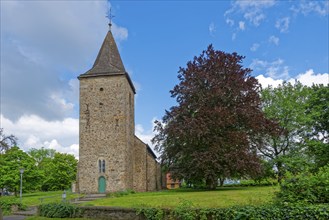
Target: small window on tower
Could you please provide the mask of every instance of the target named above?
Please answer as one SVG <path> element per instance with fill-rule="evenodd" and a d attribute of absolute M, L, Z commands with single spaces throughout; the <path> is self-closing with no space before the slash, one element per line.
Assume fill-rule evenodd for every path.
<path fill-rule="evenodd" d="M 105 89 L 101 88 L 100 87 L 100 91 L 103 91 Z"/>
<path fill-rule="evenodd" d="M 102 171 L 102 167 L 101 169 L 102 163 L 101 165 L 101 160 L 98 161 L 99 169 L 99 173 L 103 172 Z"/>

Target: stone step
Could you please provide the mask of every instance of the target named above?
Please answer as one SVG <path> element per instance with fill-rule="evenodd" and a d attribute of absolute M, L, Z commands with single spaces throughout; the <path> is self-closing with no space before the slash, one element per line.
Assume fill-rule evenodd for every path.
<path fill-rule="evenodd" d="M 27 207 L 29 208 L 25 211 L 17 211 L 13 213 L 14 215 L 29 216 L 33 216 L 37 214 L 37 207 L 35 206 L 31 207 Z"/>
<path fill-rule="evenodd" d="M 71 204 L 81 204 L 86 202 L 88 201 L 82 201 L 78 200 L 76 201 L 72 201 Z"/>
<path fill-rule="evenodd" d="M 83 197 L 82 197 L 75 199 L 74 203 L 75 202 L 81 202 L 88 201 L 92 201 L 97 199 L 106 198 L 106 194 L 87 194 Z"/>
<path fill-rule="evenodd" d="M 102 193 L 98 193 L 100 194 L 87 194 L 83 197 L 87 198 L 85 197 L 90 198 L 97 198 L 106 197 L 106 194 Z"/>
<path fill-rule="evenodd" d="M 78 200 L 76 201 L 93 201 L 99 199 L 104 198 L 106 197 L 95 197 L 91 198 L 85 197 L 86 198 L 81 198 Z"/>

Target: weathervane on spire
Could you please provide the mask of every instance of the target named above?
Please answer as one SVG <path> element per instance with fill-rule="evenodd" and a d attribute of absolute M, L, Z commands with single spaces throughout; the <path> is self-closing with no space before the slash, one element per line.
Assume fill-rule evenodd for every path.
<path fill-rule="evenodd" d="M 109 20 L 109 25 L 108 23 L 109 27 L 110 32 L 111 30 L 112 22 L 112 18 L 116 17 L 113 15 L 112 16 L 111 9 L 112 8 L 110 8 L 107 13 L 107 16 L 106 16 Z"/>

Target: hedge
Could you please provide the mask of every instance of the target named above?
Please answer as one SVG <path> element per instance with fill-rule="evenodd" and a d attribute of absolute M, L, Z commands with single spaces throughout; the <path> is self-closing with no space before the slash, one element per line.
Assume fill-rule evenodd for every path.
<path fill-rule="evenodd" d="M 258 220 L 264 220 L 268 219 L 275 220 L 280 220 L 284 219 L 287 220 L 291 219 L 298 220 L 306 220 L 304 219 L 313 220 L 325 220 L 329 219 L 329 204 L 322 204 L 324 205 L 301 206 L 282 206 L 272 205 L 255 207 L 251 206 L 240 207 L 220 208 L 211 208 L 199 209 L 179 207 L 172 210 L 165 211 L 159 208 L 149 208 L 145 207 L 141 208 L 137 208 L 137 214 L 142 214 L 146 219 L 153 220 L 169 219 L 188 220 L 225 220 L 229 219 L 240 220 L 245 220 L 249 219 Z"/>
<path fill-rule="evenodd" d="M 0 200 L 0 207 L 4 213 L 10 213 L 13 206 L 18 206 L 16 207 L 20 210 L 24 210 L 26 207 L 22 205 L 22 204 L 18 199 L 14 198 L 9 198 L 11 199 L 4 199 Z"/>

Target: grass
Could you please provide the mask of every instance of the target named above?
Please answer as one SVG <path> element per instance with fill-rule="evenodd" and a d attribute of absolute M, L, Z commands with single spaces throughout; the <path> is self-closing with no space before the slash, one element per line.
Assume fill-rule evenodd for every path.
<path fill-rule="evenodd" d="M 63 191 L 52 191 L 50 192 L 41 192 L 27 193 L 23 193 L 22 197 L 22 201 L 23 205 L 30 206 L 36 206 L 42 204 L 40 203 L 58 202 L 62 201 L 62 197 Z M 69 200 L 76 198 L 80 195 L 79 194 L 75 194 L 70 192 L 66 192 L 66 199 Z M 19 200 L 19 194 L 18 197 L 12 196 L 2 196 L 1 195 L 0 200 L 8 200 L 15 199 Z M 42 200 L 42 201 L 40 200 L 41 198 Z"/>
<path fill-rule="evenodd" d="M 217 208 L 241 205 L 262 205 L 271 202 L 276 191 L 278 191 L 278 187 L 268 186 L 266 187 L 233 187 L 221 188 L 215 191 L 199 191 L 184 189 L 170 190 L 155 192 L 137 193 L 115 198 L 106 198 L 83 203 L 84 206 L 102 206 L 125 207 L 132 207 L 147 206 L 167 208 L 176 207 L 181 201 L 186 200 L 191 201 L 195 207 L 201 207 Z"/>
<path fill-rule="evenodd" d="M 185 189 L 169 190 L 153 192 L 136 193 L 114 198 L 109 197 L 88 202 L 81 204 L 84 206 L 102 206 L 125 207 L 135 208 L 133 207 L 148 206 L 170 208 L 176 207 L 182 201 L 186 200 L 192 202 L 195 207 L 205 207 L 214 208 L 227 207 L 239 205 L 263 205 L 272 201 L 274 194 L 278 190 L 278 186 L 267 186 L 265 187 L 226 187 L 213 191 L 199 190 Z M 23 204 L 27 206 L 36 206 L 41 204 L 40 198 L 43 198 L 42 203 L 57 202 L 61 201 L 62 191 L 56 191 L 52 192 L 45 192 L 27 193 L 23 194 Z M 69 200 L 77 197 L 80 195 L 67 192 L 67 200 Z M 9 196 L 1 196 L 0 200 L 13 199 L 13 198 L 19 200 L 19 197 Z"/>

